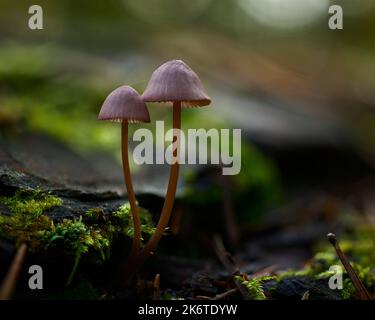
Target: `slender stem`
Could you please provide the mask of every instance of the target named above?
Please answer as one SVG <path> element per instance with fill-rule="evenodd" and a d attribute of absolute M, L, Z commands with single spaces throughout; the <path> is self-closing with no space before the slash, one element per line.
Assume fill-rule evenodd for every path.
<path fill-rule="evenodd" d="M 17 279 L 21 270 L 26 254 L 27 250 L 27 248 L 26 244 L 22 244 L 19 248 L 15 257 L 11 265 L 3 283 L 0 289 L 0 300 L 7 300 L 11 299 L 13 291 L 14 291 L 16 285 Z"/>
<path fill-rule="evenodd" d="M 333 246 L 337 254 L 348 274 L 353 284 L 357 291 L 358 295 L 358 297 L 362 300 L 371 300 L 371 297 L 365 286 L 363 284 L 359 278 L 348 260 L 342 251 L 336 238 L 335 234 L 331 233 L 330 232 L 327 236 L 327 237 L 329 241 Z"/>
<path fill-rule="evenodd" d="M 167 192 L 163 208 L 155 232 L 151 238 L 145 246 L 141 251 L 138 257 L 137 262 L 137 267 L 139 267 L 156 248 L 169 222 L 174 202 L 176 192 L 179 173 L 179 158 L 181 119 L 181 102 L 174 102 L 173 107 L 173 131 L 174 140 L 173 138 L 174 150 L 173 155 L 174 161 L 170 169 L 170 174 Z"/>
<path fill-rule="evenodd" d="M 121 138 L 123 171 L 124 178 L 127 191 L 128 197 L 130 204 L 133 223 L 134 228 L 134 232 L 131 250 L 127 261 L 126 265 L 134 260 L 140 248 L 141 238 L 141 224 L 139 216 L 137 211 L 137 207 L 135 195 L 133 190 L 131 177 L 130 172 L 128 153 L 128 122 L 124 121 L 122 124 Z"/>

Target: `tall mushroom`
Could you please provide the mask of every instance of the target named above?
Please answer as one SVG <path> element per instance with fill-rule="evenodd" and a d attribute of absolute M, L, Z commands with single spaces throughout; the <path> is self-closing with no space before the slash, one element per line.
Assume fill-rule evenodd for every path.
<path fill-rule="evenodd" d="M 141 265 L 146 258 L 157 246 L 168 224 L 172 210 L 177 186 L 179 171 L 179 152 L 180 144 L 179 131 L 181 128 L 181 107 L 200 107 L 209 105 L 211 101 L 210 97 L 206 94 L 199 78 L 195 72 L 186 64 L 180 60 L 173 60 L 165 63 L 156 69 L 152 75 L 147 87 L 142 96 L 144 101 L 149 102 L 168 102 L 173 104 L 173 161 L 171 166 L 168 187 L 162 212 L 158 223 L 155 232 L 143 249 L 142 249 L 137 261 L 137 265 Z"/>
<path fill-rule="evenodd" d="M 141 225 L 139 216 L 137 210 L 137 206 L 130 173 L 128 153 L 128 123 L 150 122 L 150 116 L 146 105 L 137 91 L 129 86 L 121 86 L 110 93 L 103 104 L 98 117 L 99 120 L 108 120 L 122 123 L 121 134 L 122 160 L 124 178 L 130 204 L 134 228 L 134 233 L 131 250 L 129 256 L 128 261 L 134 259 L 140 248 L 141 238 Z"/>

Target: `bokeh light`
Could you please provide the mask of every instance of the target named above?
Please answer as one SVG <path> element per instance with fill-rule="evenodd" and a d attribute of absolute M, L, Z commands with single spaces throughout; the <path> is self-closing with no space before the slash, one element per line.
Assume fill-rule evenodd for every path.
<path fill-rule="evenodd" d="M 239 4 L 248 15 L 255 20 L 265 25 L 281 28 L 290 28 L 302 26 L 312 23 L 321 17 L 323 13 L 328 11 L 329 0 L 307 0 L 303 1 L 297 0 L 238 0 Z"/>

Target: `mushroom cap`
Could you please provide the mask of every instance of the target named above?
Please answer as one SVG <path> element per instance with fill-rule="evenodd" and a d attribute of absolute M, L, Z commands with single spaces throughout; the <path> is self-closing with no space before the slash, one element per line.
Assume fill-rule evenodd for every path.
<path fill-rule="evenodd" d="M 207 95 L 199 78 L 195 72 L 185 63 L 181 60 L 171 60 L 161 65 L 154 71 L 146 88 L 142 96 L 145 102 L 174 102 L 178 101 L 182 102 L 182 105 L 187 107 L 204 106 L 209 105 L 212 99 Z"/>
<path fill-rule="evenodd" d="M 121 86 L 110 93 L 105 100 L 101 108 L 98 118 L 98 120 L 108 120 L 120 122 L 126 121 L 130 123 L 145 122 L 150 122 L 150 118 L 148 110 L 146 105 L 142 98 L 136 90 L 129 86 Z"/>

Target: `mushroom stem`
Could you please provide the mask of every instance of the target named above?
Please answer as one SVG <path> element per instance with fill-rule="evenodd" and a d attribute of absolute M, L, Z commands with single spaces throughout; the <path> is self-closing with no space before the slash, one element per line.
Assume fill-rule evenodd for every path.
<path fill-rule="evenodd" d="M 138 257 L 137 262 L 137 267 L 141 266 L 147 258 L 154 250 L 157 246 L 169 222 L 174 202 L 176 192 L 179 173 L 180 136 L 181 122 L 181 102 L 174 102 L 173 107 L 173 131 L 174 129 L 173 138 L 173 144 L 175 145 L 173 154 L 174 162 L 170 169 L 170 174 L 166 196 L 163 208 L 155 232 L 151 238 L 145 246 L 141 251 Z"/>
<path fill-rule="evenodd" d="M 128 153 L 128 124 L 127 120 L 122 122 L 121 135 L 122 155 L 123 171 L 125 183 L 130 204 L 133 223 L 134 228 L 134 232 L 131 250 L 127 261 L 126 265 L 132 261 L 136 256 L 140 248 L 141 238 L 141 224 L 137 209 L 136 198 L 133 189 L 130 171 Z"/>

